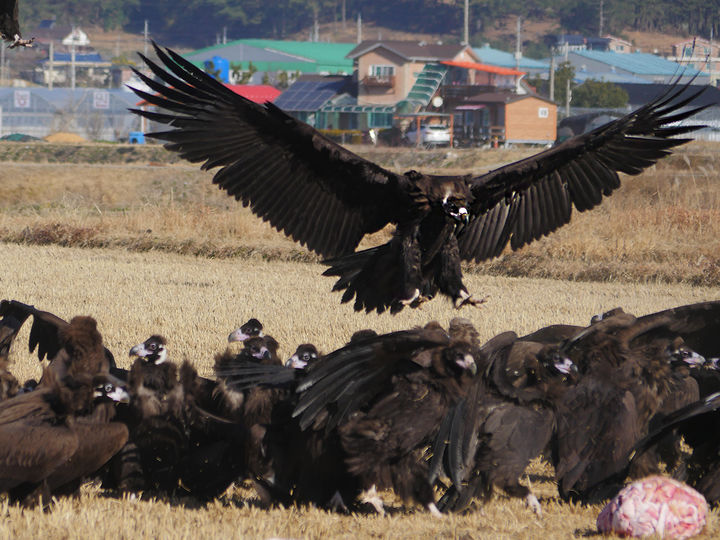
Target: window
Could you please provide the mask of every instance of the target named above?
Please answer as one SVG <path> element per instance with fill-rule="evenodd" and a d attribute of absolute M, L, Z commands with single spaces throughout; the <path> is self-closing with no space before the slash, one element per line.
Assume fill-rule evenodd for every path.
<path fill-rule="evenodd" d="M 373 77 L 382 78 L 388 78 L 394 75 L 395 66 L 390 65 L 369 65 L 369 75 Z"/>
<path fill-rule="evenodd" d="M 539 107 L 538 112 L 538 117 L 541 118 L 548 118 L 549 116 L 549 111 L 548 107 Z"/>

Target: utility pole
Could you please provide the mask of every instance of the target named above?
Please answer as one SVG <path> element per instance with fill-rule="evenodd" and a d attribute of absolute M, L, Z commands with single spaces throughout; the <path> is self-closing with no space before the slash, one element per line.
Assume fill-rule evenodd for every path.
<path fill-rule="evenodd" d="M 566 92 L 565 109 L 565 113 L 566 117 L 570 117 L 570 113 L 571 91 L 570 79 L 569 76 L 566 82 Z"/>
<path fill-rule="evenodd" d="M 522 56 L 521 47 L 521 17 L 519 15 L 516 22 L 516 38 L 515 61 L 515 68 L 519 71 L 520 64 L 520 60 Z"/>
<path fill-rule="evenodd" d="M 708 66 L 709 83 L 714 86 L 713 75 L 713 49 L 714 27 L 714 22 L 711 22 L 710 35 L 709 47 Z"/>
<path fill-rule="evenodd" d="M 464 0 L 464 36 L 463 45 L 469 45 L 469 0 Z"/>
<path fill-rule="evenodd" d="M 358 13 L 357 18 L 357 43 L 361 43 L 362 41 L 362 20 L 361 13 Z"/>
<path fill-rule="evenodd" d="M 604 28 L 604 0 L 600 0 L 599 15 L 599 32 L 598 37 L 602 37 Z"/>
<path fill-rule="evenodd" d="M 222 40 L 222 44 L 224 45 L 227 44 L 227 27 L 225 26 L 223 26 Z"/>
<path fill-rule="evenodd" d="M 555 90 L 554 92 L 555 80 L 555 52 L 554 48 L 551 48 L 550 64 L 549 83 L 549 97 L 550 101 L 554 101 L 554 96 Z"/>
<path fill-rule="evenodd" d="M 341 7 L 341 26 L 343 31 L 346 30 L 346 0 L 342 0 Z"/>
<path fill-rule="evenodd" d="M 148 21 L 146 18 L 144 21 L 144 54 L 146 58 L 148 54 L 148 33 L 149 35 L 148 26 Z"/>
<path fill-rule="evenodd" d="M 5 70 L 6 72 L 5 59 L 5 52 L 6 48 L 5 41 L 2 41 L 0 48 L 0 86 L 5 86 L 6 82 L 6 77 Z"/>
<path fill-rule="evenodd" d="M 54 75 L 54 42 L 52 39 L 49 44 L 49 58 L 48 67 L 49 71 L 48 84 L 48 89 L 51 90 L 53 89 Z"/>

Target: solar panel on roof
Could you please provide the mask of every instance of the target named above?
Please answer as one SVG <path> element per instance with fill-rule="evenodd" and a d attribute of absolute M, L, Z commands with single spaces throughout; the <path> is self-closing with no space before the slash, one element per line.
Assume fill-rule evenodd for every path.
<path fill-rule="evenodd" d="M 314 111 L 318 110 L 329 100 L 340 92 L 345 82 L 344 80 L 333 80 L 331 81 L 323 80 L 309 81 L 298 81 L 276 99 L 275 104 L 282 109 L 296 111 Z"/>

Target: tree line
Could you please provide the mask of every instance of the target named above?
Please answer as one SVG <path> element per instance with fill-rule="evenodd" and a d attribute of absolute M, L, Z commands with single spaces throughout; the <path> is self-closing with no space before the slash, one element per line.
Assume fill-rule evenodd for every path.
<path fill-rule="evenodd" d="M 396 30 L 437 34 L 458 38 L 462 35 L 463 0 L 299 0 L 189 0 L 182 2 L 175 0 L 23 0 L 20 4 L 22 28 L 31 28 L 41 20 L 54 17 L 63 24 L 94 25 L 140 33 L 146 19 L 154 36 L 189 46 L 201 46 L 213 43 L 224 27 L 229 38 L 256 37 L 281 39 L 312 27 L 314 23 L 343 22 L 351 26 L 359 13 L 365 21 Z M 595 36 L 599 32 L 601 19 L 603 32 L 618 34 L 630 30 L 685 32 L 690 35 L 710 36 L 711 28 L 716 37 L 720 29 L 720 0 L 656 0 L 652 2 L 645 0 L 470 0 L 470 13 L 472 44 L 481 44 L 484 32 L 500 18 L 513 15 L 536 20 L 545 19 L 557 22 L 559 32 L 577 32 Z"/>

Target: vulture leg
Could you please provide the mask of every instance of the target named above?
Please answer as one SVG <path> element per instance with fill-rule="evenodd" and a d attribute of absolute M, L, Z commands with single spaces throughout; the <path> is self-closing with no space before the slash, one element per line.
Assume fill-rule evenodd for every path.
<path fill-rule="evenodd" d="M 417 237 L 417 230 L 411 233 L 402 235 L 401 251 L 402 263 L 403 267 L 402 272 L 402 284 L 401 297 L 400 301 L 405 305 L 414 305 L 413 302 L 420 303 L 426 299 L 421 298 L 422 278 L 422 255 L 420 246 Z"/>
<path fill-rule="evenodd" d="M 451 298 L 456 309 L 460 309 L 464 305 L 478 306 L 485 302 L 486 298 L 478 300 L 473 298 L 468 292 L 462 280 L 462 271 L 459 263 L 460 259 L 460 254 L 456 236 L 451 234 L 443 245 L 439 257 L 439 274 L 436 278 L 441 292 Z"/>

